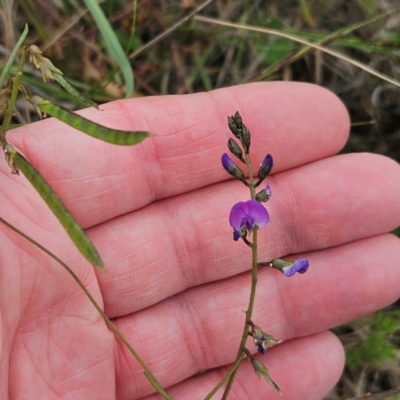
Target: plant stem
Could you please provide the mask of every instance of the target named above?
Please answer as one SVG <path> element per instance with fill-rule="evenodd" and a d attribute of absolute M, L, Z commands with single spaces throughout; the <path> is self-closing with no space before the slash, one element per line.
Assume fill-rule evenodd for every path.
<path fill-rule="evenodd" d="M 126 347 L 136 359 L 143 369 L 147 378 L 148 378 L 153 387 L 167 400 L 173 400 L 166 392 L 136 351 L 132 347 L 128 341 L 108 317 L 82 282 L 69 266 L 54 254 L 47 249 L 2 218 L 0 216 L 0 222 L 2 223 L 35 246 L 44 252 L 58 263 L 68 272 L 83 291 L 101 316 L 107 325 Z"/>
<path fill-rule="evenodd" d="M 221 400 L 226 400 L 233 383 L 236 374 L 241 361 L 249 332 L 249 325 L 248 321 L 252 320 L 252 316 L 256 292 L 258 267 L 257 258 L 257 244 L 258 228 L 257 226 L 253 229 L 252 256 L 252 271 L 251 288 L 249 301 L 241 340 L 234 366 L 230 372 L 229 379 Z M 249 176 L 249 186 L 251 197 L 251 199 L 255 199 L 255 188 L 252 167 L 249 154 L 245 154 L 245 160 Z"/>
<path fill-rule="evenodd" d="M 21 79 L 25 62 L 27 55 L 28 51 L 25 47 L 22 52 L 20 63 L 18 69 L 16 73 L 15 78 L 13 78 L 12 91 L 11 97 L 6 111 L 0 133 L 0 144 L 3 148 L 7 144 L 6 139 L 6 134 L 9 124 L 11 120 L 17 96 L 19 90 L 19 86 Z"/>

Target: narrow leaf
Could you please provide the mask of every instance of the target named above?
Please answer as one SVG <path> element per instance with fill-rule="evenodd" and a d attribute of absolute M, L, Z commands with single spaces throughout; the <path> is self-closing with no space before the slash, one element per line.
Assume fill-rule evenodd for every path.
<path fill-rule="evenodd" d="M 58 219 L 70 237 L 77 248 L 88 261 L 99 268 L 103 269 L 104 265 L 96 249 L 91 241 L 65 206 L 57 195 L 46 181 L 34 167 L 20 154 L 13 149 L 14 154 L 10 157 L 14 166 L 23 173 L 28 180 L 43 199 L 54 214 Z M 9 146 L 8 151 L 11 146 Z"/>
<path fill-rule="evenodd" d="M 33 96 L 30 101 L 43 112 L 58 119 L 66 124 L 91 136 L 106 142 L 121 145 L 133 145 L 139 143 L 146 138 L 150 136 L 149 132 L 141 131 L 125 131 L 108 128 L 96 123 L 53 104 L 51 102 L 42 99 L 37 96 Z"/>
<path fill-rule="evenodd" d="M 8 75 L 10 69 L 14 62 L 16 56 L 28 33 L 28 25 L 26 24 L 23 32 L 17 42 L 5 66 L 0 76 L 0 90 L 3 86 L 4 82 Z"/>
<path fill-rule="evenodd" d="M 134 89 L 134 85 L 132 69 L 129 61 L 122 47 L 109 22 L 106 18 L 101 8 L 96 0 L 85 0 L 85 3 L 93 17 L 103 37 L 108 53 L 118 64 L 124 77 L 126 86 L 126 97 L 130 97 Z"/>

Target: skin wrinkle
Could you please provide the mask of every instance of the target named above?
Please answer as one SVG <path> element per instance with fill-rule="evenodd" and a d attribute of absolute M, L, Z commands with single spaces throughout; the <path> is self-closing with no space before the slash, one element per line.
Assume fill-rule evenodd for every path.
<path fill-rule="evenodd" d="M 179 211 L 169 206 L 168 209 L 163 210 L 164 220 L 168 219 L 171 226 L 175 227 L 175 231 L 177 240 L 176 241 L 172 235 L 171 238 L 173 253 L 173 257 L 177 260 L 178 268 L 179 272 L 185 286 L 180 289 L 185 289 L 191 287 L 195 281 L 195 280 L 191 272 L 195 270 L 186 266 L 193 264 L 190 258 L 188 246 L 192 238 L 191 236 L 187 237 L 182 229 L 187 227 L 180 224 Z M 188 230 L 194 233 L 196 228 L 193 223 L 191 225 L 192 229 Z"/>
<path fill-rule="evenodd" d="M 185 297 L 182 297 L 178 303 L 177 312 L 177 321 L 179 321 L 180 329 L 183 333 L 182 335 L 186 340 L 180 341 L 183 345 L 187 342 L 185 353 L 189 354 L 191 359 L 192 369 L 197 372 L 201 371 L 207 363 L 203 357 L 205 354 L 204 350 L 206 342 L 201 340 L 202 338 L 206 337 L 206 331 L 203 326 L 203 322 L 199 316 L 196 307 L 186 301 Z M 183 311 L 183 314 L 190 319 L 188 323 L 180 318 L 179 311 Z M 195 339 L 192 337 L 194 332 Z M 182 349 L 178 350 L 182 352 Z"/>

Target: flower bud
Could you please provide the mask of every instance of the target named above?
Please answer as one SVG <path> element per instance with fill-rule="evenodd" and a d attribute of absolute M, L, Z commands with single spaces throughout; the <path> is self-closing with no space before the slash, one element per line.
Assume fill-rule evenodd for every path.
<path fill-rule="evenodd" d="M 232 154 L 233 154 L 239 159 L 244 162 L 242 155 L 243 153 L 241 149 L 234 139 L 230 138 L 228 141 L 228 147 Z"/>
<path fill-rule="evenodd" d="M 272 169 L 273 165 L 273 159 L 271 155 L 269 154 L 267 154 L 260 166 L 258 173 L 258 177 L 259 181 L 258 184 L 260 183 L 268 176 Z"/>
<path fill-rule="evenodd" d="M 241 139 L 242 125 L 242 119 L 239 113 L 240 112 L 236 112 L 234 116 L 228 117 L 228 124 L 229 128 L 233 134 L 233 135 L 239 139 Z"/>
<path fill-rule="evenodd" d="M 243 146 L 244 150 L 246 154 L 249 154 L 250 142 L 250 138 L 251 136 L 249 131 L 247 127 L 243 123 L 243 127 L 241 135 L 241 142 Z"/>
<path fill-rule="evenodd" d="M 285 260 L 281 259 L 273 259 L 269 264 L 270 267 L 277 269 L 287 277 L 293 276 L 297 272 L 301 274 L 305 273 L 308 269 L 309 263 L 307 259 L 301 259 L 294 261 Z M 262 265 L 263 263 L 259 263 Z"/>
<path fill-rule="evenodd" d="M 258 193 L 257 194 L 255 199 L 259 202 L 267 202 L 270 198 L 272 194 L 271 190 L 269 185 L 267 184 L 265 189 L 262 190 Z"/>
<path fill-rule="evenodd" d="M 245 181 L 243 172 L 231 159 L 227 153 L 224 153 L 221 158 L 222 165 L 224 168 L 229 174 L 242 181 Z"/>

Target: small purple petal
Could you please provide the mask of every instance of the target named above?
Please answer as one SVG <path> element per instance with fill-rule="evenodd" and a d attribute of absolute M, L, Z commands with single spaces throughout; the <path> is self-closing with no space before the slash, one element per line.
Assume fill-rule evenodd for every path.
<path fill-rule="evenodd" d="M 221 158 L 221 162 L 224 169 L 228 171 L 228 172 L 235 168 L 235 165 L 232 160 L 227 153 L 224 153 Z"/>
<path fill-rule="evenodd" d="M 265 188 L 267 196 L 268 196 L 268 200 L 272 195 L 272 192 L 270 187 L 268 183 Z"/>
<path fill-rule="evenodd" d="M 257 350 L 260 354 L 264 355 L 266 353 L 267 349 L 265 347 L 264 348 L 262 344 L 259 344 L 255 347 L 257 347 Z"/>
<path fill-rule="evenodd" d="M 236 242 L 241 236 L 241 232 L 237 230 L 234 230 L 233 237 L 233 238 Z"/>
<path fill-rule="evenodd" d="M 273 159 L 272 155 L 268 154 L 267 155 L 264 159 L 261 165 L 261 168 L 266 169 L 271 169 L 273 165 Z"/>
<path fill-rule="evenodd" d="M 269 219 L 269 215 L 265 207 L 255 200 L 249 200 L 245 202 L 239 202 L 234 205 L 231 210 L 229 218 L 229 222 L 232 227 L 236 231 L 241 232 L 243 228 L 250 230 L 254 229 L 255 226 L 262 227 L 268 223 Z"/>
<path fill-rule="evenodd" d="M 307 259 L 299 259 L 294 262 L 291 266 L 283 267 L 282 270 L 283 274 L 288 277 L 292 276 L 297 272 L 301 274 L 305 273 L 309 267 L 309 263 Z"/>

